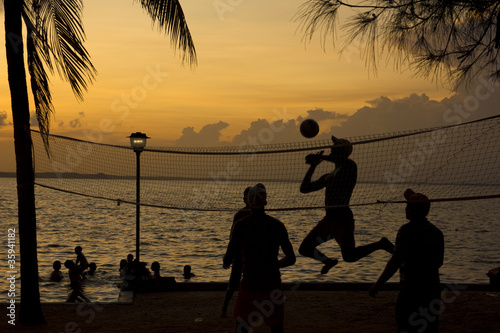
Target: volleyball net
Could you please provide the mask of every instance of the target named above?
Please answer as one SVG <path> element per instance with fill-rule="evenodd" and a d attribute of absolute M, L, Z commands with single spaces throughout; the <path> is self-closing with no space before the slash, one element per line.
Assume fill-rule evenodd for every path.
<path fill-rule="evenodd" d="M 140 205 L 185 210 L 218 211 L 234 211 L 242 207 L 243 189 L 261 182 L 266 186 L 268 194 L 267 210 L 324 209 L 324 189 L 313 193 L 303 194 L 298 189 L 309 166 L 305 162 L 305 156 L 323 150 L 325 155 L 329 154 L 332 140 L 312 140 L 283 144 L 225 146 L 211 148 L 147 147 L 138 156 L 131 147 L 90 142 L 56 135 L 48 135 L 49 155 L 45 148 L 40 132 L 33 130 L 33 138 L 36 185 L 75 194 L 127 203 L 136 204 L 137 159 L 140 159 Z M 480 120 L 461 124 L 419 130 L 346 138 L 354 145 L 350 158 L 357 163 L 358 171 L 357 183 L 351 198 L 350 206 L 368 205 L 404 202 L 403 193 L 406 187 L 425 194 L 433 201 L 468 200 L 500 197 L 500 115 Z M 313 176 L 313 180 L 334 170 L 335 164 L 324 160 L 318 166 Z"/>

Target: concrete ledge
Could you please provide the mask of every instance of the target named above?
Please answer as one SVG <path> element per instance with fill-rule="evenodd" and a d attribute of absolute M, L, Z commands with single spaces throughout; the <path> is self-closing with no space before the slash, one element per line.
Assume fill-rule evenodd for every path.
<path fill-rule="evenodd" d="M 128 304 L 132 304 L 133 302 L 134 292 L 132 291 L 120 291 L 118 296 L 117 301 L 119 303 Z"/>
<path fill-rule="evenodd" d="M 315 282 L 292 282 L 290 283 L 284 283 L 284 290 L 301 291 L 367 291 L 373 283 L 326 282 L 321 283 Z M 225 291 L 227 288 L 227 283 L 223 282 L 199 282 L 195 283 L 189 282 L 184 283 L 180 282 L 175 285 L 175 291 Z M 443 283 L 443 289 L 448 289 L 450 290 L 455 286 L 460 286 L 460 290 L 481 291 L 494 291 L 493 287 L 487 284 L 467 284 L 453 283 L 447 288 L 447 284 Z M 396 291 L 400 289 L 400 283 L 386 283 L 381 290 Z"/>

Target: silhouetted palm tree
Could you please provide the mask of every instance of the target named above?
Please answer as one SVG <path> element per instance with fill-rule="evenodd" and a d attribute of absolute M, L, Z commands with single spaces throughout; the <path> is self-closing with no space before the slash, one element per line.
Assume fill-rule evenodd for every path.
<path fill-rule="evenodd" d="M 48 151 L 48 138 L 50 114 L 54 111 L 49 86 L 49 75 L 56 71 L 64 79 L 68 81 L 76 97 L 81 100 L 88 84 L 92 82 L 96 74 L 89 55 L 83 45 L 85 36 L 81 19 L 83 0 L 3 0 L 5 21 L 6 53 L 14 129 L 18 198 L 19 239 L 21 263 L 21 306 L 19 314 L 20 323 L 43 323 L 44 319 L 40 301 L 38 278 L 34 176 L 27 79 L 24 52 L 27 52 L 27 64 L 39 128 Z M 171 36 L 173 47 L 182 50 L 182 60 L 192 65 L 196 64 L 196 55 L 193 42 L 178 0 L 137 0 L 156 24 Z M 26 29 L 26 42 L 23 38 L 23 23 Z"/>

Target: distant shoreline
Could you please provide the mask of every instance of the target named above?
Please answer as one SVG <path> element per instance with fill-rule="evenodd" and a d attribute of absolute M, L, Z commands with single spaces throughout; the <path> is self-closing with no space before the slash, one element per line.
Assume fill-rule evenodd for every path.
<path fill-rule="evenodd" d="M 16 172 L 0 172 L 0 178 L 15 178 L 16 176 Z"/>
<path fill-rule="evenodd" d="M 49 178 L 70 179 L 118 179 L 116 180 L 122 179 L 126 180 L 129 179 L 136 179 L 134 175 L 127 176 L 119 175 L 111 175 L 102 173 L 92 174 L 71 173 L 69 172 L 58 174 L 51 172 L 44 172 L 40 173 L 36 173 L 34 178 L 43 179 Z M 178 181 L 214 181 L 214 178 L 196 178 L 174 177 L 150 176 L 142 176 L 141 180 L 155 180 Z M 425 185 L 452 186 L 500 186 L 500 183 L 467 183 L 461 184 L 442 182 L 444 183 L 430 183 Z M 16 172 L 0 172 L 0 178 L 16 178 Z M 283 181 L 281 180 L 263 179 L 262 182 L 285 182 L 300 183 L 300 181 L 287 180 Z M 385 182 L 371 181 L 358 181 L 358 184 L 386 184 Z M 254 179 L 232 179 L 231 181 L 239 182 L 254 181 Z M 410 183 L 393 183 L 398 184 L 412 184 Z"/>

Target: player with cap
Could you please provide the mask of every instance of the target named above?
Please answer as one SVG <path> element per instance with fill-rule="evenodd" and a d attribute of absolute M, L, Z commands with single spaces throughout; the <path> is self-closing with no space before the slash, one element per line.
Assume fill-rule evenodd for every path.
<path fill-rule="evenodd" d="M 241 255 L 243 263 L 243 275 L 236 301 L 234 316 L 236 320 L 237 332 L 249 332 L 251 328 L 265 323 L 271 328 L 271 332 L 284 332 L 283 326 L 284 314 L 284 296 L 282 288 L 280 268 L 286 267 L 294 264 L 296 260 L 295 254 L 288 236 L 287 230 L 283 223 L 265 213 L 265 207 L 267 203 L 267 194 L 265 186 L 259 183 L 255 186 L 251 187 L 248 193 L 247 201 L 252 213 L 236 222 L 223 261 L 223 268 L 229 268 L 235 256 Z M 284 254 L 283 259 L 278 259 L 280 246 Z"/>
<path fill-rule="evenodd" d="M 430 200 L 424 195 L 408 188 L 403 194 L 407 201 L 406 208 L 406 217 L 410 222 L 401 226 L 397 234 L 394 252 L 377 281 L 369 290 L 370 296 L 375 297 L 383 284 L 393 276 L 399 268 L 401 288 L 396 304 L 396 320 L 399 332 L 438 332 L 438 319 L 441 303 L 441 292 L 439 270 L 443 263 L 444 251 L 444 238 L 442 233 L 435 225 L 428 221 L 427 216 L 430 209 Z"/>
<path fill-rule="evenodd" d="M 349 157 L 353 150 L 352 144 L 347 139 L 339 139 L 333 136 L 330 155 L 323 155 L 323 151 L 306 156 L 306 163 L 310 165 L 300 187 L 300 192 L 309 193 L 325 188 L 325 199 L 326 215 L 307 235 L 299 247 L 299 254 L 321 261 L 324 265 L 320 274 L 325 274 L 338 263 L 338 259 L 331 259 L 317 249 L 319 245 L 333 238 L 337 241 L 341 249 L 343 259 L 348 262 L 355 262 L 377 250 L 383 249 L 392 254 L 394 245 L 384 236 L 377 242 L 362 246 L 355 246 L 353 213 L 349 207 L 349 202 L 357 180 L 357 164 Z M 323 161 L 328 161 L 334 163 L 335 167 L 333 171 L 323 175 L 313 182 L 312 178 L 317 166 Z"/>

